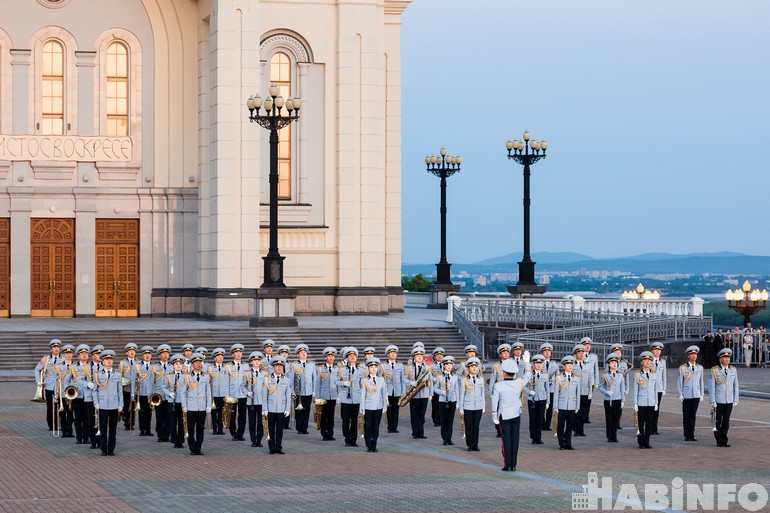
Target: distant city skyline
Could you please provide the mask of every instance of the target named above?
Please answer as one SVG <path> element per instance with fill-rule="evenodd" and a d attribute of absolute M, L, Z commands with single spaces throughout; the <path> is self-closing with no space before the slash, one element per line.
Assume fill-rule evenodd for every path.
<path fill-rule="evenodd" d="M 648 252 L 685 253 L 733 251 L 754 255 L 770 255 L 763 203 L 770 186 L 766 148 L 770 147 L 770 68 L 766 65 L 770 48 L 770 2 L 679 1 L 617 2 L 610 0 L 531 2 L 500 0 L 471 4 L 454 0 L 414 0 L 402 16 L 402 87 L 403 109 L 402 158 L 402 261 L 409 264 L 439 261 L 439 180 L 425 171 L 424 157 L 445 145 L 449 153 L 463 156 L 462 171 L 448 180 L 448 261 L 469 263 L 522 250 L 522 168 L 506 158 L 505 141 L 529 129 L 534 138 L 549 140 L 548 157 L 532 167 L 532 252 L 577 252 L 596 258 L 630 256 Z"/>

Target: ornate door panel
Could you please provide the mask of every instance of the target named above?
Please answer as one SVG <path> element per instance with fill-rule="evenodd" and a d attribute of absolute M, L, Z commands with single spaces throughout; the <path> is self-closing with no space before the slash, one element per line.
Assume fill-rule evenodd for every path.
<path fill-rule="evenodd" d="M 96 220 L 96 316 L 129 317 L 138 315 L 138 283 L 139 271 L 138 220 Z"/>
<path fill-rule="evenodd" d="M 3 217 L 0 221 L 0 317 L 8 317 L 10 313 L 10 220 Z"/>
<path fill-rule="evenodd" d="M 31 317 L 73 317 L 75 308 L 75 266 L 74 219 L 31 219 Z"/>

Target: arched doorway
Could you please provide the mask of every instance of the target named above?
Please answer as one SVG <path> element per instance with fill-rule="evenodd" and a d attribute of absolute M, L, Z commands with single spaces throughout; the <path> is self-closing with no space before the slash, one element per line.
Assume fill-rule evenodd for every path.
<path fill-rule="evenodd" d="M 74 317 L 75 301 L 75 242 L 74 219 L 31 219 L 31 317 Z"/>

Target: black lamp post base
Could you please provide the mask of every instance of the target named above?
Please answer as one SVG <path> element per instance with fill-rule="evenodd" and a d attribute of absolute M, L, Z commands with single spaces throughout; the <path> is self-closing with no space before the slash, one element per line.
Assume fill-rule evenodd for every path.
<path fill-rule="evenodd" d="M 451 276 L 451 263 L 436 263 L 437 274 L 437 278 L 436 285 L 452 285 Z"/>
<path fill-rule="evenodd" d="M 298 289 L 261 287 L 257 292 L 257 315 L 249 319 L 249 327 L 298 327 L 298 322 L 294 314 L 294 301 L 298 294 Z"/>
<path fill-rule="evenodd" d="M 260 288 L 286 288 L 283 279 L 283 262 L 286 258 L 280 255 L 276 256 L 263 256 L 264 266 L 264 281 Z"/>
<path fill-rule="evenodd" d="M 448 309 L 447 298 L 460 290 L 461 285 L 435 283 L 428 286 L 428 290 L 431 294 L 431 301 L 427 306 L 428 309 Z"/>

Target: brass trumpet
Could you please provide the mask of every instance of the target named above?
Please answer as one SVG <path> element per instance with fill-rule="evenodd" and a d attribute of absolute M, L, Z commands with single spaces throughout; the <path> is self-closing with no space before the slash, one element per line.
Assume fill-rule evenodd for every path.
<path fill-rule="evenodd" d="M 67 402 L 67 408 L 72 411 L 72 401 L 78 398 L 79 394 L 77 386 L 71 385 L 64 390 L 64 398 Z"/>
<path fill-rule="evenodd" d="M 95 416 L 95 424 L 97 428 L 97 433 L 96 431 L 95 436 L 99 436 L 101 435 L 100 431 L 99 416 L 99 408 L 97 407 L 94 414 Z"/>
<path fill-rule="evenodd" d="M 154 393 L 150 395 L 149 399 L 149 403 L 151 410 L 160 405 L 162 401 L 162 396 L 158 393 Z"/>
<path fill-rule="evenodd" d="M 231 418 L 236 405 L 238 404 L 238 399 L 229 395 L 224 398 L 224 403 L 222 415 L 222 421 L 224 429 L 229 429 Z"/>

